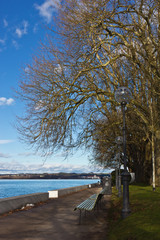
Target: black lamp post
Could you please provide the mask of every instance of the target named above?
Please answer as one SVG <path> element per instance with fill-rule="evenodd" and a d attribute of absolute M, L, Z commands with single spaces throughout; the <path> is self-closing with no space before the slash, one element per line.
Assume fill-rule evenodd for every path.
<path fill-rule="evenodd" d="M 119 151 L 118 156 L 119 154 L 118 159 L 118 167 L 119 171 L 118 176 L 118 197 L 122 196 L 121 195 L 121 181 L 120 166 L 120 144 L 121 146 L 123 142 L 123 138 L 121 136 L 117 136 L 119 137 L 116 137 L 116 142 L 119 147 Z"/>
<path fill-rule="evenodd" d="M 122 217 L 123 219 L 127 217 L 130 213 L 129 198 L 129 188 L 130 174 L 127 169 L 126 149 L 126 135 L 125 118 L 125 107 L 128 102 L 129 104 L 129 102 L 131 98 L 131 94 L 128 88 L 124 87 L 120 87 L 116 90 L 115 95 L 115 97 L 116 101 L 120 103 L 122 107 L 123 119 L 123 152 L 124 172 L 122 173 L 123 191 L 123 200 Z"/>

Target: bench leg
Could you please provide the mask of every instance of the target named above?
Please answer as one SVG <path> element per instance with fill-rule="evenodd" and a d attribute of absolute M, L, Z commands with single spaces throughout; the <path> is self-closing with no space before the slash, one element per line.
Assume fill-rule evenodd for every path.
<path fill-rule="evenodd" d="M 81 223 L 81 209 L 80 209 L 79 222 L 80 225 Z"/>
<path fill-rule="evenodd" d="M 79 224 L 81 224 L 82 212 L 82 211 L 83 210 L 79 209 L 80 212 L 79 217 Z M 85 209 L 85 214 L 84 212 L 85 215 L 85 219 L 86 217 L 87 211 Z"/>

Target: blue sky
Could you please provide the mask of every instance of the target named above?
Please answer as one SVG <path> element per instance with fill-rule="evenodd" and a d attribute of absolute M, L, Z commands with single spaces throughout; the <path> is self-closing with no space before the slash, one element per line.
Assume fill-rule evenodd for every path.
<path fill-rule="evenodd" d="M 4 1 L 1 1 L 0 16 L 0 81 L 1 85 L 0 90 L 0 174 L 5 173 L 40 172 L 58 172 L 62 171 L 67 172 L 83 172 L 98 171 L 93 166 L 92 168 L 88 160 L 89 153 L 82 154 L 80 150 L 77 153 L 65 160 L 63 152 L 60 152 L 53 155 L 46 159 L 39 154 L 34 152 L 30 147 L 21 142 L 20 142 L 18 134 L 13 124 L 16 122 L 16 115 L 20 115 L 23 111 L 24 107 L 15 97 L 15 93 L 13 89 L 17 88 L 20 77 L 22 67 L 31 62 L 32 56 L 39 45 L 40 40 L 45 39 L 46 30 L 44 26 L 53 23 L 53 15 L 56 14 L 57 8 L 61 1 L 59 0 L 8 0 Z"/>

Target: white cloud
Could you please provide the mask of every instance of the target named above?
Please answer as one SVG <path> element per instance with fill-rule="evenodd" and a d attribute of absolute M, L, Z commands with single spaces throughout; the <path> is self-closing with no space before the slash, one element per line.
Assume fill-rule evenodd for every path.
<path fill-rule="evenodd" d="M 28 22 L 27 21 L 23 21 L 22 24 L 22 26 L 21 27 L 17 27 L 15 31 L 16 35 L 20 38 L 24 35 L 27 34 L 28 28 Z"/>
<path fill-rule="evenodd" d="M 8 25 L 8 23 L 6 19 L 3 19 L 4 28 L 5 27 L 9 26 Z"/>
<path fill-rule="evenodd" d="M 21 38 L 23 34 L 21 29 L 20 28 L 16 28 L 16 31 L 15 32 L 18 37 Z"/>
<path fill-rule="evenodd" d="M 33 28 L 33 33 L 37 33 L 38 29 L 38 24 L 36 23 Z"/>
<path fill-rule="evenodd" d="M 40 16 L 42 16 L 46 21 L 48 23 L 51 21 L 53 13 L 58 9 L 61 3 L 61 0 L 45 0 L 45 2 L 41 5 L 35 4 L 35 8 L 39 11 Z"/>
<path fill-rule="evenodd" d="M 35 110 L 38 111 L 43 109 L 44 108 L 44 104 L 42 100 L 39 101 L 39 102 L 35 104 Z"/>
<path fill-rule="evenodd" d="M 5 39 L 0 39 L 0 44 L 4 44 L 3 45 L 5 44 Z"/>
<path fill-rule="evenodd" d="M 0 140 L 0 144 L 7 144 L 15 141 L 13 140 Z"/>
<path fill-rule="evenodd" d="M 1 97 L 0 100 L 0 106 L 5 105 L 9 105 L 13 104 L 14 100 L 15 99 L 10 98 L 8 99 L 4 97 Z"/>
<path fill-rule="evenodd" d="M 58 66 L 54 68 L 54 72 L 58 74 L 61 74 L 63 70 L 62 66 L 59 64 L 56 65 Z"/>
<path fill-rule="evenodd" d="M 18 45 L 17 41 L 13 40 L 12 41 L 13 46 L 17 49 L 19 49 L 19 45 Z"/>
<path fill-rule="evenodd" d="M 9 158 L 10 156 L 11 155 L 5 154 L 0 152 L 0 158 Z"/>
<path fill-rule="evenodd" d="M 6 48 L 6 38 L 2 38 L 0 39 L 0 43 L 1 49 L 0 47 L 0 52 L 4 51 Z"/>
<path fill-rule="evenodd" d="M 30 71 L 29 67 L 25 67 L 24 70 L 26 73 L 29 73 Z"/>
<path fill-rule="evenodd" d="M 23 153 L 19 153 L 18 156 L 22 156 L 27 157 L 36 155 L 34 154 L 36 153 L 29 152 L 25 152 Z"/>

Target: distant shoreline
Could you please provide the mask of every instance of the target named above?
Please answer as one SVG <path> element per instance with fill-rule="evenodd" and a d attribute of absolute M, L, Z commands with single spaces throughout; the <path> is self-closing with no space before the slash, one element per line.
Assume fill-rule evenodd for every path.
<path fill-rule="evenodd" d="M 26 174 L 20 173 L 22 174 L 0 174 L 0 179 L 100 179 L 107 176 L 111 175 L 106 173 L 103 174 L 91 173 L 83 173 L 79 174 L 75 173 L 50 173 L 36 174 L 32 174 L 28 173 Z"/>

